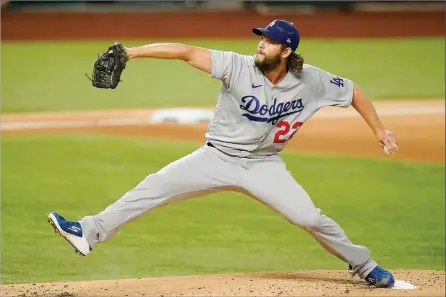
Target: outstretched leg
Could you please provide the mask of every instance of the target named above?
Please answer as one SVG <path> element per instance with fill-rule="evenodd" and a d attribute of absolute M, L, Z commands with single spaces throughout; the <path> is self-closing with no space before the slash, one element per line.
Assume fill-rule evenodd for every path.
<path fill-rule="evenodd" d="M 85 255 L 89 253 L 96 244 L 110 239 L 126 224 L 155 209 L 172 202 L 205 195 L 224 190 L 237 190 L 236 181 L 241 179 L 237 175 L 240 169 L 236 167 L 233 163 L 224 161 L 221 157 L 217 156 L 212 148 L 202 147 L 194 152 L 168 165 L 157 172 L 149 175 L 132 189 L 126 193 L 118 200 L 96 215 L 83 217 L 79 222 L 66 220 L 57 213 L 50 213 L 49 221 L 57 232 L 61 234 L 80 254 Z"/>
<path fill-rule="evenodd" d="M 281 214 L 293 224 L 299 226 L 305 230 L 318 241 L 325 250 L 345 262 L 350 266 L 349 270 L 352 275 L 357 274 L 361 277 L 378 286 L 393 286 L 393 276 L 389 273 L 384 273 L 376 274 L 380 268 L 375 261 L 370 258 L 371 253 L 366 247 L 354 244 L 350 240 L 340 226 L 334 221 L 325 215 L 321 214 L 320 209 L 316 208 L 311 199 L 302 186 L 298 184 L 287 170 L 285 165 L 282 161 L 264 160 L 263 161 L 253 162 L 249 166 L 244 178 L 245 183 L 244 188 L 249 192 L 251 196 L 259 200 Z"/>

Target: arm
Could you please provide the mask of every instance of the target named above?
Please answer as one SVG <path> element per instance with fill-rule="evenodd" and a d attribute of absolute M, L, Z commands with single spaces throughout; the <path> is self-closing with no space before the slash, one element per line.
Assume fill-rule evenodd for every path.
<path fill-rule="evenodd" d="M 156 43 L 135 47 L 126 48 L 129 59 L 138 58 L 172 59 L 182 60 L 197 68 L 210 74 L 212 71 L 212 65 L 210 51 L 211 50 L 203 48 L 177 43 Z"/>
<path fill-rule="evenodd" d="M 353 93 L 352 105 L 364 119 L 372 130 L 376 137 L 380 146 L 387 149 L 392 154 L 398 152 L 398 147 L 396 137 L 394 133 L 386 129 L 380 119 L 371 101 L 367 97 L 364 91 L 359 87 L 355 83 Z"/>

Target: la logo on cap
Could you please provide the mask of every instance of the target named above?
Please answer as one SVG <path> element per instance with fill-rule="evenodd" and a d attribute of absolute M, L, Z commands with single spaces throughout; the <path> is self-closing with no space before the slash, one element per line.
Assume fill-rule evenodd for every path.
<path fill-rule="evenodd" d="M 289 37 L 287 40 L 288 43 L 291 43 L 291 41 Z"/>

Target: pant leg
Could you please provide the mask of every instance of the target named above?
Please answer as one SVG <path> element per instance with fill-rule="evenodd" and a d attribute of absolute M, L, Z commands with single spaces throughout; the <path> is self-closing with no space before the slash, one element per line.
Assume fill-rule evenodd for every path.
<path fill-rule="evenodd" d="M 236 166 L 221 159 L 212 152 L 213 148 L 203 147 L 190 154 L 169 164 L 155 173 L 149 175 L 132 189 L 127 192 L 115 202 L 96 215 L 84 217 L 80 222 L 89 243 L 93 247 L 98 243 L 108 240 L 116 234 L 122 226 L 155 209 L 174 201 L 201 196 L 224 190 L 232 190 L 238 178 Z"/>
<path fill-rule="evenodd" d="M 277 161 L 271 160 L 255 161 L 250 164 L 244 177 L 244 187 L 250 194 L 254 198 L 259 200 L 277 212 L 281 214 L 289 221 L 305 230 L 318 241 L 325 250 L 352 266 L 349 273 L 356 274 L 363 278 L 378 264 L 370 258 L 371 253 L 366 247 L 353 244 L 346 235 L 340 226 L 334 221 L 325 215 L 321 214 L 320 209 L 316 208 L 308 194 L 301 185 L 297 183 L 287 169 L 285 164 L 281 160 Z"/>

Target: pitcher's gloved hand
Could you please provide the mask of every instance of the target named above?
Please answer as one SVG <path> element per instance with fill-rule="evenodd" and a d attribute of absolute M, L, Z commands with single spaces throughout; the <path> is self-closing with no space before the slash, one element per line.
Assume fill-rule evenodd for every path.
<path fill-rule="evenodd" d="M 94 64 L 93 73 L 91 78 L 86 75 L 91 81 L 93 86 L 97 88 L 114 89 L 116 88 L 121 80 L 120 78 L 128 60 L 128 56 L 124 47 L 121 43 L 116 42 L 109 46 L 107 51 L 100 54 Z"/>

